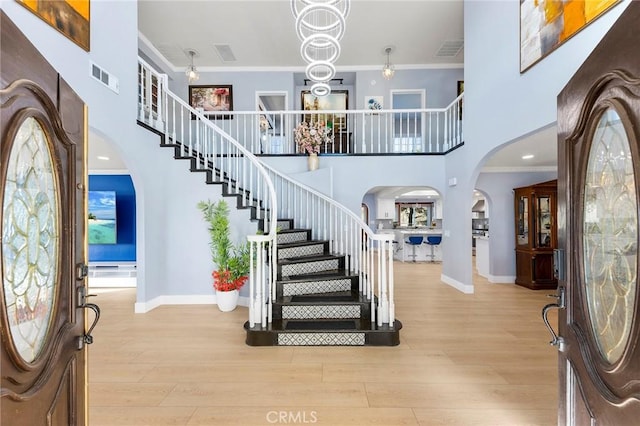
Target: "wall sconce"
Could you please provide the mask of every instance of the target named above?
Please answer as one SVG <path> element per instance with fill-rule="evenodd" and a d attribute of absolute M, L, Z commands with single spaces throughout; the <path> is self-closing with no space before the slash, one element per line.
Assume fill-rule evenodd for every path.
<path fill-rule="evenodd" d="M 383 67 L 382 72 L 383 77 L 387 80 L 390 80 L 394 75 L 395 71 L 394 67 L 390 62 L 390 54 L 393 50 L 392 47 L 387 47 L 383 50 L 386 52 L 387 58 L 386 62 Z"/>
<path fill-rule="evenodd" d="M 194 65 L 194 58 L 197 54 L 196 50 L 190 49 L 186 51 L 187 55 L 190 57 L 190 64 L 187 68 L 184 74 L 188 77 L 189 83 L 191 83 L 198 80 L 199 78 L 199 74 L 195 66 Z"/>

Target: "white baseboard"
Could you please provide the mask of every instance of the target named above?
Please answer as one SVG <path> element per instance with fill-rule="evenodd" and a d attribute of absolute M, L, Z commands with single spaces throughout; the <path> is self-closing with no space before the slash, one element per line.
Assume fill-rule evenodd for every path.
<path fill-rule="evenodd" d="M 134 308 L 134 313 L 146 313 L 162 305 L 186 305 L 209 304 L 217 304 L 217 302 L 215 294 L 209 294 L 205 295 L 165 295 L 154 298 L 146 302 L 136 302 Z M 238 306 L 249 307 L 249 298 L 244 296 L 240 296 L 238 302 Z"/>
<path fill-rule="evenodd" d="M 515 276 L 503 276 L 489 275 L 487 278 L 490 283 L 505 284 L 514 284 L 515 282 Z"/>
<path fill-rule="evenodd" d="M 445 283 L 462 292 L 466 294 L 473 294 L 474 292 L 474 288 L 473 284 L 469 285 L 467 285 L 452 278 L 443 274 L 441 274 L 441 280 Z"/>

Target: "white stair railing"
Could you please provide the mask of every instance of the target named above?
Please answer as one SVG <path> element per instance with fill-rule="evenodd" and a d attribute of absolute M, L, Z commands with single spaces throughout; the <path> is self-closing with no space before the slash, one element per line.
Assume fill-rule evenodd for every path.
<path fill-rule="evenodd" d="M 277 200 L 274 186 L 261 162 L 249 151 L 232 137 L 213 123 L 201 113 L 192 108 L 183 100 L 168 89 L 168 79 L 166 75 L 158 73 L 139 57 L 139 99 L 138 120 L 151 127 L 164 135 L 164 143 L 176 146 L 178 155 L 191 159 L 191 170 L 206 172 L 209 182 L 220 182 L 223 186 L 223 195 L 235 195 L 244 205 L 254 207 L 257 219 L 262 220 L 267 234 L 248 237 L 251 257 L 249 285 L 250 291 L 249 314 L 250 325 L 260 324 L 264 326 L 271 321 L 272 299 L 269 295 L 274 287 L 276 269 L 275 260 L 276 246 Z"/>
<path fill-rule="evenodd" d="M 325 195 L 303 184 L 296 181 L 265 164 L 265 166 L 274 185 L 278 200 L 279 217 L 288 218 L 295 218 L 296 228 L 307 228 L 312 230 L 312 239 L 329 240 L 330 251 L 335 254 L 345 255 L 349 272 L 359 276 L 360 286 L 359 290 L 371 303 L 372 320 L 379 326 L 386 324 L 393 328 L 395 317 L 393 263 L 393 234 L 375 234 L 358 215 Z"/>
<path fill-rule="evenodd" d="M 209 112 L 202 110 L 203 114 L 211 119 L 215 124 L 244 145 L 250 151 L 255 154 L 283 155 L 301 153 L 295 143 L 292 130 L 303 121 L 322 121 L 332 132 L 333 138 L 321 148 L 321 153 L 334 154 L 369 154 L 374 155 L 397 154 L 442 154 L 464 143 L 462 114 L 464 93 L 445 108 L 430 109 L 319 111 L 234 111 L 232 120 L 228 119 L 230 112 Z"/>
<path fill-rule="evenodd" d="M 275 287 L 277 242 L 276 229 L 278 217 L 294 219 L 297 226 L 312 229 L 313 238 L 329 240 L 331 253 L 345 255 L 349 272 L 359 275 L 359 290 L 371 303 L 371 320 L 379 326 L 393 327 L 395 319 L 392 235 L 375 233 L 353 212 L 321 193 L 294 180 L 259 161 L 253 153 L 263 153 L 265 136 L 269 129 L 260 126 L 262 112 L 232 112 L 233 120 L 225 119 L 230 113 L 207 113 L 193 108 L 168 89 L 168 79 L 139 58 L 139 99 L 138 120 L 164 135 L 165 143 L 175 145 L 180 156 L 191 159 L 191 170 L 206 172 L 209 180 L 222 183 L 224 195 L 236 195 L 245 206 L 252 206 L 268 234 L 248 236 L 251 251 L 249 321 L 251 328 L 258 324 L 263 327 L 272 322 L 272 305 L 276 297 Z M 291 129 L 302 120 L 330 122 L 335 136 L 333 145 L 322 147 L 325 153 L 355 153 L 374 154 L 420 152 L 446 152 L 463 142 L 461 120 L 462 94 L 449 107 L 439 110 L 346 111 L 303 111 L 268 113 L 279 115 L 266 121 L 280 124 L 280 153 L 296 153 Z"/>

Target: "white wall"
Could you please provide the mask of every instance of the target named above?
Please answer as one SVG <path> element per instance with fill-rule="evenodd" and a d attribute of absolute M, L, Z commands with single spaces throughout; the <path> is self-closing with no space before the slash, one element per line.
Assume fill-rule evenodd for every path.
<path fill-rule="evenodd" d="M 446 182 L 455 177 L 457 184 L 447 188 L 443 226 L 445 237 L 449 234 L 448 244 L 444 246 L 443 279 L 463 290 L 471 291 L 472 266 L 470 257 L 458 256 L 454 254 L 466 252 L 471 243 L 471 236 L 467 233 L 455 233 L 455 229 L 467 229 L 471 219 L 472 192 L 482 165 L 490 155 L 502 145 L 512 141 L 518 137 L 549 125 L 556 120 L 556 97 L 559 92 L 628 4 L 628 0 L 617 6 L 570 39 L 563 45 L 523 74 L 519 73 L 519 2 L 465 0 L 464 10 L 465 36 L 465 116 L 464 126 L 465 146 L 446 156 Z M 492 207 L 490 215 L 496 214 L 496 208 Z"/>

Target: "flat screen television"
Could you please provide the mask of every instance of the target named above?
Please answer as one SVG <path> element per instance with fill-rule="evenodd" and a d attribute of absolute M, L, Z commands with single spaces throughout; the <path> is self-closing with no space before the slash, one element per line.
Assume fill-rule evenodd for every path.
<path fill-rule="evenodd" d="M 88 191 L 88 239 L 89 244 L 117 244 L 116 212 L 116 191 Z"/>

